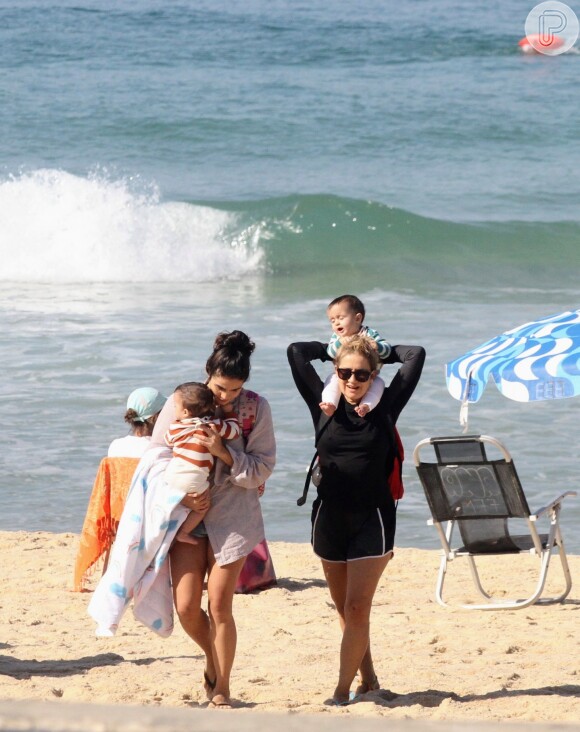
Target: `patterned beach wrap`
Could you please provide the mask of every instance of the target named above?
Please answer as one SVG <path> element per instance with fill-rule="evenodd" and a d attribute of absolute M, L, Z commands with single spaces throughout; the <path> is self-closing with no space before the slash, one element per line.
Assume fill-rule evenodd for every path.
<path fill-rule="evenodd" d="M 108 568 L 97 586 L 88 608 L 89 615 L 97 622 L 97 636 L 114 636 L 125 610 L 133 599 L 134 618 L 161 636 L 168 637 L 173 629 L 173 603 L 168 556 L 169 549 L 179 527 L 190 511 L 179 503 L 184 494 L 171 489 L 164 478 L 164 473 L 171 456 L 170 449 L 161 447 L 148 450 L 140 462 L 135 472 L 111 552 Z"/>
<path fill-rule="evenodd" d="M 97 472 L 82 528 L 74 570 L 73 591 L 82 591 L 99 561 L 109 552 L 114 540 L 125 502 L 135 472 L 140 458 L 107 457 L 102 459 Z"/>
<path fill-rule="evenodd" d="M 238 579 L 235 591 L 236 594 L 245 594 L 256 590 L 265 589 L 277 585 L 277 580 L 272 559 L 269 550 L 265 537 L 250 553 L 247 557 Z M 255 424 L 257 414 L 259 395 L 251 390 L 243 389 L 240 400 L 238 418 L 244 439 L 247 440 Z M 258 496 L 262 497 L 265 490 L 265 484 L 258 487 Z"/>

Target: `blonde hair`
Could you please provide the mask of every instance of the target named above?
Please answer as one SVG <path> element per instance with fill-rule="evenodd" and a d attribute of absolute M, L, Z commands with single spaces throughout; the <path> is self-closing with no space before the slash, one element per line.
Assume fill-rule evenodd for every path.
<path fill-rule="evenodd" d="M 338 368 L 342 359 L 349 354 L 355 354 L 364 357 L 368 362 L 371 371 L 377 371 L 380 361 L 377 349 L 374 344 L 373 340 L 365 336 L 355 336 L 340 347 L 335 359 L 335 364 Z"/>

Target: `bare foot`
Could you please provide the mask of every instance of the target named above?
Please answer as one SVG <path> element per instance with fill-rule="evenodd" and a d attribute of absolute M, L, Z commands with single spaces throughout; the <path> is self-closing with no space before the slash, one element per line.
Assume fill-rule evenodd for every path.
<path fill-rule="evenodd" d="M 361 418 L 366 416 L 370 410 L 369 404 L 361 403 L 354 410 Z"/>
<path fill-rule="evenodd" d="M 229 709 L 233 708 L 233 706 L 230 698 L 222 694 L 215 694 L 209 703 L 208 708 L 216 708 Z"/>
<path fill-rule="evenodd" d="M 324 702 L 325 705 L 332 706 L 346 706 L 350 704 L 351 700 L 350 695 L 348 691 L 346 693 L 336 688 L 332 697 Z"/>
<path fill-rule="evenodd" d="M 368 681 L 362 680 L 355 690 L 355 695 L 360 695 L 365 694 L 371 691 L 380 690 L 380 684 L 375 674 L 372 679 L 373 680 Z"/>
<path fill-rule="evenodd" d="M 321 402 L 319 405 L 321 409 L 322 412 L 327 416 L 332 416 L 336 410 L 336 408 L 334 404 L 329 403 L 325 402 Z"/>
<path fill-rule="evenodd" d="M 337 706 L 335 707 L 349 706 L 352 701 L 350 698 L 341 698 L 343 697 L 338 698 L 335 696 L 325 701 L 324 704 L 328 706 Z"/>

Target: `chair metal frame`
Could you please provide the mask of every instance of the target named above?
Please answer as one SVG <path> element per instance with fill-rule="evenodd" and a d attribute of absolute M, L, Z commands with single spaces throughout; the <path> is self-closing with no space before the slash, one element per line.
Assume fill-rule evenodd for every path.
<path fill-rule="evenodd" d="M 532 548 L 514 552 L 500 551 L 496 552 L 486 551 L 476 552 L 465 550 L 465 547 L 453 548 L 451 544 L 454 530 L 461 518 L 448 519 L 445 530 L 440 522 L 434 516 L 426 522 L 436 527 L 442 547 L 442 556 L 438 574 L 435 596 L 438 603 L 446 608 L 450 606 L 443 600 L 443 587 L 449 562 L 463 556 L 467 557 L 473 581 L 478 592 L 487 601 L 483 604 L 461 604 L 461 608 L 471 610 L 521 609 L 534 604 L 553 604 L 563 602 L 571 590 L 572 581 L 559 522 L 562 500 L 568 496 L 577 496 L 576 491 L 566 491 L 545 506 L 525 517 L 532 542 Z M 515 553 L 527 553 L 537 556 L 540 560 L 540 571 L 534 592 L 528 598 L 515 600 L 496 599 L 486 592 L 482 585 L 474 557 L 507 555 Z M 498 439 L 485 435 L 463 435 L 457 436 L 427 438 L 419 442 L 412 456 L 429 503 L 428 490 L 420 471 L 421 466 L 429 464 L 420 460 L 420 452 L 426 447 L 443 443 L 480 442 L 485 457 L 485 445 L 489 444 L 497 448 L 506 464 L 511 466 L 519 489 L 525 499 L 510 453 Z M 564 591 L 556 597 L 540 599 L 545 585 L 552 551 L 558 549 L 566 586 Z M 550 526 L 547 540 L 543 541 L 536 527 L 539 518 L 549 516 Z M 438 458 L 436 465 L 450 468 L 459 467 L 459 464 L 445 463 Z M 477 520 L 485 521 L 485 516 Z"/>

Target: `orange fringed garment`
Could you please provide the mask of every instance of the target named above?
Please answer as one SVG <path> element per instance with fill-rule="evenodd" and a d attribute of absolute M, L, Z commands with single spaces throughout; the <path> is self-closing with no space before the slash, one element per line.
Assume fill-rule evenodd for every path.
<path fill-rule="evenodd" d="M 80 544 L 75 562 L 73 591 L 81 591 L 99 559 L 108 552 L 114 540 L 126 497 L 136 468 L 139 462 L 138 458 L 107 458 L 102 459 L 95 479 L 80 538 Z"/>

